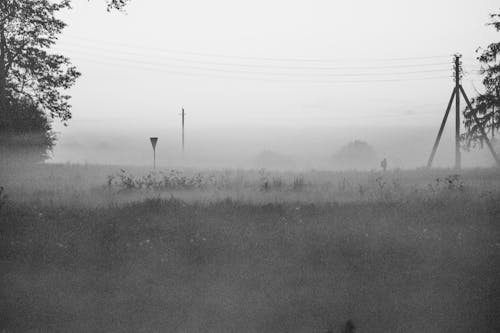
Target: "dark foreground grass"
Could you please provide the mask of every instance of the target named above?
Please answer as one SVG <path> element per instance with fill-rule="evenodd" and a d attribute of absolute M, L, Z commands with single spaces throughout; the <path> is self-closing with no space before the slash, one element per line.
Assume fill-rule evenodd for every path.
<path fill-rule="evenodd" d="M 340 325 L 350 318 L 360 332 L 500 332 L 500 210 L 498 194 L 473 199 L 465 193 L 430 199 L 393 203 L 381 202 L 313 205 L 309 204 L 243 204 L 229 200 L 206 204 L 185 203 L 175 200 L 154 200 L 107 208 L 32 207 L 11 203 L 0 210 L 1 271 L 0 328 L 7 332 L 313 332 L 340 331 Z"/>

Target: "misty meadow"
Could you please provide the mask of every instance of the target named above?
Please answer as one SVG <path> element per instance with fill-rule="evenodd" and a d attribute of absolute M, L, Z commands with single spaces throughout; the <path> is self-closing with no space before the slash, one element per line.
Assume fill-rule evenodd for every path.
<path fill-rule="evenodd" d="M 2 241 L 2 325 L 12 331 L 117 332 L 127 331 L 226 332 L 337 332 L 348 319 L 361 331 L 495 331 L 500 324 L 496 314 L 499 301 L 500 174 L 497 170 L 470 170 L 461 175 L 449 174 L 453 170 L 374 172 L 340 172 L 312 171 L 304 173 L 237 170 L 148 172 L 144 169 L 134 169 L 135 175 L 109 167 L 66 165 L 47 165 L 21 171 L 9 171 L 10 179 L 1 178 L 5 186 L 0 213 Z"/>
<path fill-rule="evenodd" d="M 357 1 L 274 1 L 192 0 L 177 2 L 158 0 L 0 0 L 0 332 L 190 332 L 321 333 L 390 332 L 500 332 L 500 46 L 500 15 L 497 1 Z"/>

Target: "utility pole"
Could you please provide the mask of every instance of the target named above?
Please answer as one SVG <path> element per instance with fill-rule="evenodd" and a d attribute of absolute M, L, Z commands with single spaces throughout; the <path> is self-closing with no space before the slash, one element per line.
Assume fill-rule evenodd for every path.
<path fill-rule="evenodd" d="M 182 120 L 182 150 L 184 154 L 185 144 L 185 113 L 184 108 L 182 108 L 182 114 L 181 112 Z"/>
<path fill-rule="evenodd" d="M 461 162 L 460 139 L 460 96 L 459 89 L 460 91 L 461 68 L 461 63 L 460 58 L 463 57 L 459 54 L 456 54 L 454 63 L 455 63 L 454 67 L 455 73 L 455 105 L 456 111 L 455 120 L 455 166 L 456 170 L 461 170 Z"/>
<path fill-rule="evenodd" d="M 438 147 L 454 98 L 455 100 L 456 111 L 455 134 L 455 167 L 458 171 L 461 167 L 460 135 L 460 94 L 464 99 L 467 106 L 470 110 L 472 116 L 480 131 L 482 136 L 498 166 L 500 167 L 500 159 L 496 153 L 487 135 L 484 125 L 488 126 L 487 124 L 483 124 L 476 115 L 477 111 L 473 108 L 460 82 L 462 74 L 461 73 L 461 60 L 460 62 L 461 55 L 458 54 L 454 56 L 454 72 L 455 86 L 453 90 L 443 119 L 430 156 L 427 165 L 429 169 L 431 166 Z"/>

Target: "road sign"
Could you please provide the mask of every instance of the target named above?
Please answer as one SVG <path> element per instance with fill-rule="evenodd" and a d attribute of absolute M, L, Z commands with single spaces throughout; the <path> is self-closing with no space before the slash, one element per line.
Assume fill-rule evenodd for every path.
<path fill-rule="evenodd" d="M 158 139 L 157 137 L 151 137 L 150 139 L 153 149 L 154 150 L 155 150 Z"/>

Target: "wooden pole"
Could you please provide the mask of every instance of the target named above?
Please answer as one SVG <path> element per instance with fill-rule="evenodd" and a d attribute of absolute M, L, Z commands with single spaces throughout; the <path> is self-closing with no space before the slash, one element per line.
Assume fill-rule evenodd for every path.
<path fill-rule="evenodd" d="M 185 115 L 184 108 L 182 108 L 182 150 L 184 154 L 185 143 L 184 128 L 185 128 L 184 123 L 185 125 Z"/>
<path fill-rule="evenodd" d="M 460 171 L 461 167 L 461 162 L 460 139 L 460 96 L 459 92 L 460 82 L 460 59 L 461 55 L 456 54 L 455 57 L 455 88 L 456 92 L 455 97 L 456 98 L 455 103 L 456 114 L 455 129 L 455 168 Z"/>
<path fill-rule="evenodd" d="M 500 159 L 496 153 L 484 129 L 483 125 L 482 125 L 477 117 L 476 113 L 469 100 L 462 86 L 460 85 L 459 84 L 459 88 L 465 100 L 467 105 L 471 111 L 474 120 L 478 126 L 485 141 L 488 147 L 496 162 L 498 167 L 500 167 Z"/>
<path fill-rule="evenodd" d="M 449 101 L 446 111 L 444 116 L 437 136 L 430 156 L 427 164 L 427 168 L 431 168 L 433 160 L 440 142 L 441 137 L 451 108 L 455 95 L 458 94 L 456 88 L 454 88 Z"/>

